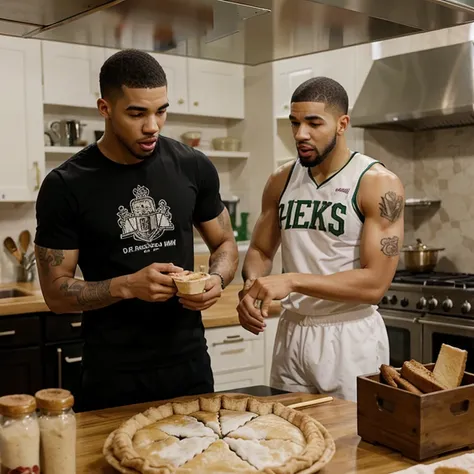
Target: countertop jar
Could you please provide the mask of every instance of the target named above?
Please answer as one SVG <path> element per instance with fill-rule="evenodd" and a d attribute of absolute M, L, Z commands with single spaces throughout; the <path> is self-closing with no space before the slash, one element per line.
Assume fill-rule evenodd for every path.
<path fill-rule="evenodd" d="M 35 395 L 37 405 L 40 411 L 38 419 L 41 436 L 41 465 L 43 473 L 52 474 L 75 474 L 76 470 L 76 423 L 75 414 L 73 410 L 74 401 L 74 397 L 68 390 L 51 388 L 38 391 Z"/>
<path fill-rule="evenodd" d="M 0 397 L 0 444 L 1 474 L 40 474 L 40 433 L 36 411 L 36 405 L 35 398 L 29 395 L 20 394 Z"/>

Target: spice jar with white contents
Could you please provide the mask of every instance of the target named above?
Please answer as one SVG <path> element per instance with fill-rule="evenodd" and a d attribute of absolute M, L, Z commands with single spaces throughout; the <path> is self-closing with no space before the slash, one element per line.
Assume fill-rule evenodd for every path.
<path fill-rule="evenodd" d="M 30 395 L 19 394 L 0 397 L 0 456 L 1 474 L 40 474 L 40 433 L 36 411 L 36 405 L 35 398 Z"/>
<path fill-rule="evenodd" d="M 38 418 L 41 436 L 41 468 L 44 473 L 51 474 L 75 474 L 76 470 L 76 423 L 75 414 L 73 410 L 74 398 L 72 394 L 67 390 L 53 388 L 38 391 L 35 395 L 37 405 L 40 411 Z"/>

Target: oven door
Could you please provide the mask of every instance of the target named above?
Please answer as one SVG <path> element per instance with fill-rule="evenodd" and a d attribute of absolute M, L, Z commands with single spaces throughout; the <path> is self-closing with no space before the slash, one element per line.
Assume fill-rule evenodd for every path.
<path fill-rule="evenodd" d="M 435 362 L 441 347 L 443 343 L 468 351 L 468 355 L 466 371 L 472 373 L 474 372 L 474 321 L 466 319 L 427 315 L 419 319 L 419 322 L 423 328 L 423 363 L 430 363 Z"/>
<path fill-rule="evenodd" d="M 397 368 L 402 366 L 404 361 L 412 359 L 420 361 L 422 357 L 422 327 L 418 324 L 419 314 L 406 312 L 384 310 L 378 309 L 385 323 L 388 335 L 390 348 L 390 365 Z"/>

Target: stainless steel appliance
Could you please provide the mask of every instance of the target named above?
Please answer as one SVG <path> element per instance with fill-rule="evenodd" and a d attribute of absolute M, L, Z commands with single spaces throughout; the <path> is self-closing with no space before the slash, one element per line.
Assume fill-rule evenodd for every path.
<path fill-rule="evenodd" d="M 412 131 L 447 128 L 474 124 L 474 43 L 468 42 L 387 57 L 374 61 L 351 113 L 351 122 L 354 127 L 391 130 Z"/>
<path fill-rule="evenodd" d="M 474 274 L 433 272 L 413 274 L 405 271 L 398 271 L 395 276 L 389 289 L 379 304 L 379 311 L 383 318 L 389 335 L 391 364 L 399 368 L 404 361 L 413 358 L 424 363 L 435 362 L 442 343 L 446 343 L 468 351 L 467 371 L 474 372 Z"/>
<path fill-rule="evenodd" d="M 116 48 L 130 47 L 187 56 L 253 65 L 275 60 L 339 48 L 455 26 L 474 20 L 474 0 L 158 0 L 11 0 L 0 2 L 0 33 L 7 35 Z"/>

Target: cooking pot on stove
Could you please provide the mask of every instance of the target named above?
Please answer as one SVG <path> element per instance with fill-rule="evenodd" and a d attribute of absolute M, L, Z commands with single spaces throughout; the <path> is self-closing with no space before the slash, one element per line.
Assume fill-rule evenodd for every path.
<path fill-rule="evenodd" d="M 409 245 L 402 248 L 402 252 L 404 252 L 405 269 L 413 273 L 424 272 L 430 272 L 434 270 L 438 261 L 438 252 L 446 249 L 442 248 L 430 247 L 422 243 L 421 239 L 417 239 L 417 243 L 413 246 Z"/>

